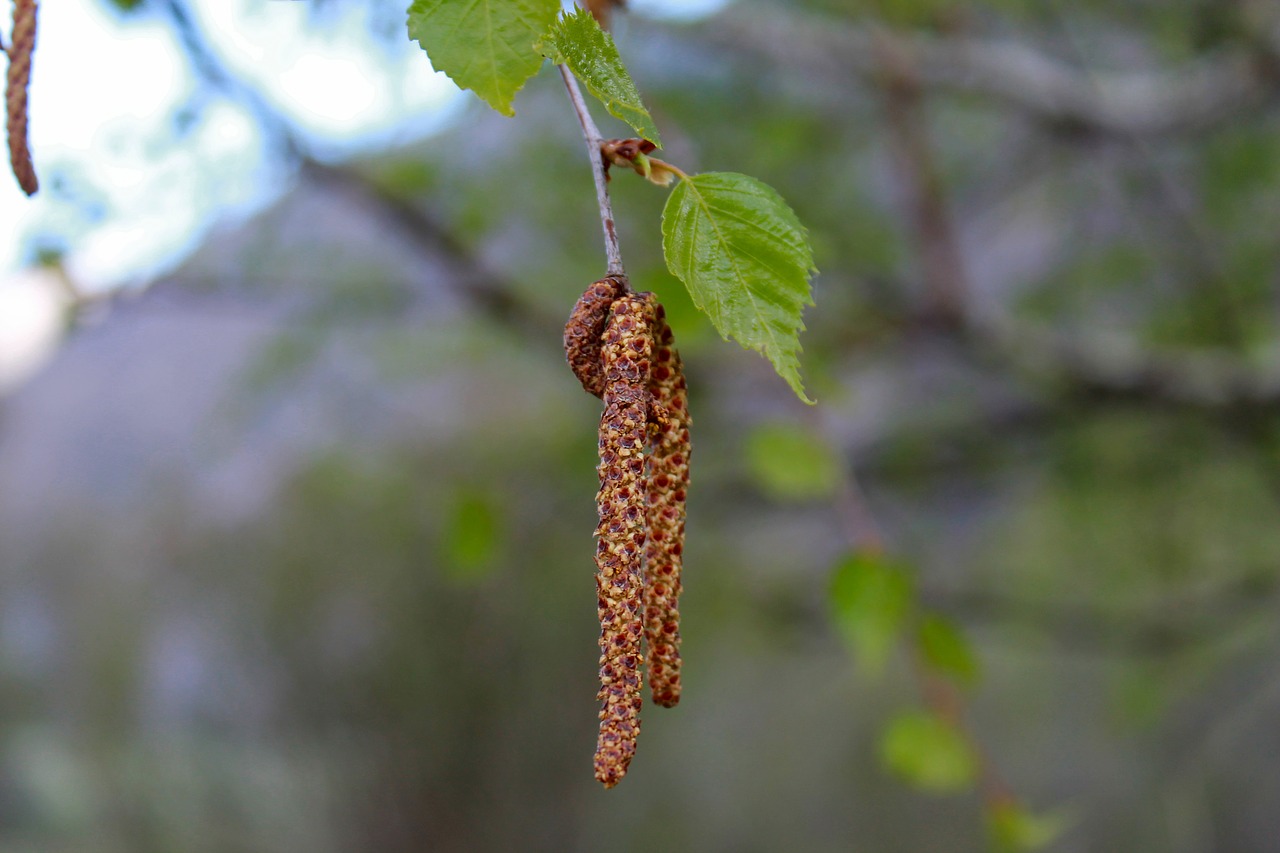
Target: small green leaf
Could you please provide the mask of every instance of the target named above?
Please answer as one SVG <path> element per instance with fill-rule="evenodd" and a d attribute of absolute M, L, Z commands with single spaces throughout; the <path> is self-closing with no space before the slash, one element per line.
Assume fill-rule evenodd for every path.
<path fill-rule="evenodd" d="M 1031 814 L 1015 802 L 1002 802 L 988 810 L 987 819 L 993 850 L 997 853 L 1027 853 L 1044 848 L 1058 839 L 1074 820 L 1067 812 L 1059 811 L 1042 815 Z"/>
<path fill-rule="evenodd" d="M 671 193 L 663 213 L 663 251 L 670 271 L 686 285 L 696 306 L 705 312 L 724 338 L 732 337 L 745 347 L 764 353 L 802 401 L 812 403 L 805 394 L 799 372 L 799 332 L 803 330 L 802 309 L 812 303 L 809 279 L 815 268 L 807 232 L 787 203 L 771 188 L 750 176 L 734 173 L 707 173 L 684 178 Z"/>
<path fill-rule="evenodd" d="M 513 115 L 512 102 L 516 93 L 542 64 L 542 57 L 533 45 L 551 23 L 560 7 L 558 0 L 413 0 L 408 10 L 408 33 L 428 53 L 434 68 L 445 73 L 461 88 L 472 90 L 496 110 L 505 115 Z"/>
<path fill-rule="evenodd" d="M 969 788 L 976 779 L 979 765 L 973 750 L 960 732 L 946 721 L 928 712 L 914 711 L 901 714 L 891 721 L 882 735 L 880 746 L 881 759 L 887 769 L 918 789 L 932 793 L 955 793 Z"/>
<path fill-rule="evenodd" d="M 763 491 L 776 498 L 787 500 L 822 498 L 830 496 L 836 490 L 840 477 L 840 463 L 830 448 L 808 431 L 791 424 L 773 424 L 759 427 L 752 432 L 747 442 L 747 460 L 750 470 Z"/>
<path fill-rule="evenodd" d="M 499 511 L 490 498 L 485 495 L 472 492 L 463 492 L 456 499 L 450 511 L 444 532 L 443 544 L 450 568 L 457 577 L 475 578 L 484 574 L 491 568 L 501 542 L 501 523 Z"/>
<path fill-rule="evenodd" d="M 918 639 L 920 651 L 925 661 L 934 669 L 953 678 L 963 684 L 970 684 L 977 680 L 979 673 L 978 662 L 965 636 L 952 621 L 938 615 L 927 615 L 921 619 L 918 630 Z"/>
<path fill-rule="evenodd" d="M 898 641 L 912 603 L 913 591 L 910 577 L 902 567 L 888 563 L 881 557 L 863 554 L 855 554 L 845 558 L 838 566 L 832 579 L 831 598 L 834 619 L 862 668 L 872 675 L 880 672 Z"/>
<path fill-rule="evenodd" d="M 538 44 L 536 48 L 557 64 L 564 64 L 614 116 L 630 125 L 641 136 L 657 145 L 661 145 L 657 129 L 621 59 L 612 37 L 602 29 L 591 14 L 584 9 L 578 9 L 559 18 Z"/>

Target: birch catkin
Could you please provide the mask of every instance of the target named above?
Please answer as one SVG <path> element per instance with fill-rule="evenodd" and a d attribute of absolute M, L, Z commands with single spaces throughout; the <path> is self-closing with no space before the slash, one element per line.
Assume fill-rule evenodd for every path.
<path fill-rule="evenodd" d="M 648 300 L 628 293 L 612 303 L 602 341 L 601 352 L 605 407 L 599 429 L 597 581 L 600 634 L 600 725 L 595 760 L 595 776 L 606 788 L 616 785 L 625 774 L 634 754 L 640 726 L 641 697 L 643 564 L 646 536 L 645 444 L 650 404 L 649 391 L 653 312 Z"/>
<path fill-rule="evenodd" d="M 36 0 L 14 0 L 13 25 L 8 53 L 9 59 L 6 80 L 6 108 L 8 143 L 12 168 L 19 185 L 28 196 L 34 195 L 39 187 L 28 143 L 28 90 L 31 73 L 31 60 L 35 45 L 37 6 Z"/>
<path fill-rule="evenodd" d="M 651 449 L 647 462 L 647 539 L 644 626 L 648 652 L 649 682 L 654 703 L 671 708 L 679 702 L 681 662 L 678 599 L 682 589 L 682 560 L 685 524 L 685 504 L 689 478 L 690 439 L 686 383 L 680 359 L 663 308 L 655 303 L 653 334 L 654 348 L 650 387 L 655 408 L 666 416 L 651 419 L 649 428 Z"/>
<path fill-rule="evenodd" d="M 568 363 L 586 391 L 597 397 L 604 396 L 605 382 L 601 359 L 602 341 L 611 306 L 627 289 L 624 280 L 616 276 L 607 276 L 591 285 L 577 301 L 564 330 L 564 348 Z"/>

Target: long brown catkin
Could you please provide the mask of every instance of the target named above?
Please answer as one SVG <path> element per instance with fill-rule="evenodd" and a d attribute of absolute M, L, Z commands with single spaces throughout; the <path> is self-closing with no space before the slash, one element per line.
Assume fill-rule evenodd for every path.
<path fill-rule="evenodd" d="M 643 565 L 646 536 L 645 442 L 650 405 L 649 390 L 653 311 L 646 299 L 626 294 L 612 303 L 601 347 L 604 382 L 604 412 L 600 423 L 597 564 L 598 611 L 600 622 L 600 728 L 594 762 L 596 779 L 609 789 L 623 778 L 635 751 L 640 725 L 641 698 Z"/>
<path fill-rule="evenodd" d="M 8 53 L 9 59 L 6 78 L 6 102 L 8 145 L 12 170 L 20 186 L 28 196 L 34 195 L 39 188 L 28 142 L 28 91 L 31 73 L 31 64 L 36 35 L 37 0 L 14 0 L 13 26 Z"/>
<path fill-rule="evenodd" d="M 655 302 L 653 363 L 651 368 L 650 389 L 656 410 L 665 414 L 665 418 L 652 418 L 649 427 L 651 448 L 647 463 L 647 525 L 645 605 L 644 624 L 647 645 L 649 682 L 654 703 L 666 707 L 675 707 L 681 696 L 681 673 L 680 630 L 678 600 L 682 590 L 682 563 L 686 515 L 685 504 L 689 482 L 690 440 L 687 387 L 680 358 L 663 307 Z"/>

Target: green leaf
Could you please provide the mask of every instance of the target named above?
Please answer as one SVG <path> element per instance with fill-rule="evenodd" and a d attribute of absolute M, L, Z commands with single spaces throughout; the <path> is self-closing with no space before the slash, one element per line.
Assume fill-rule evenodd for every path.
<path fill-rule="evenodd" d="M 978 662 L 965 636 L 952 621 L 938 615 L 928 615 L 921 619 L 918 631 L 918 640 L 920 651 L 925 661 L 934 669 L 953 678 L 963 684 L 970 684 L 977 680 L 979 673 Z"/>
<path fill-rule="evenodd" d="M 887 769 L 918 789 L 932 793 L 955 793 L 969 788 L 976 779 L 979 765 L 973 750 L 960 732 L 946 721 L 928 712 L 914 711 L 901 714 L 891 721 L 882 735 L 880 746 L 881 759 Z"/>
<path fill-rule="evenodd" d="M 903 568 L 874 555 L 856 554 L 845 558 L 836 568 L 831 589 L 831 601 L 835 623 L 849 644 L 860 666 L 872 675 L 880 672 L 898 641 L 913 600 L 913 590 L 910 577 Z"/>
<path fill-rule="evenodd" d="M 663 248 L 669 270 L 686 285 L 696 306 L 705 312 L 724 338 L 732 337 L 745 347 L 764 353 L 802 401 L 812 403 L 805 394 L 799 372 L 799 332 L 803 330 L 803 307 L 812 303 L 809 278 L 815 267 L 807 232 L 789 206 L 772 188 L 749 176 L 735 173 L 707 173 L 684 178 L 670 194 L 663 213 Z"/>
<path fill-rule="evenodd" d="M 477 578 L 486 574 L 492 567 L 502 539 L 501 520 L 498 508 L 490 498 L 483 494 L 465 491 L 457 496 L 449 514 L 444 532 L 443 543 L 449 566 L 455 576 L 462 578 Z"/>
<path fill-rule="evenodd" d="M 639 135 L 661 147 L 659 135 L 650 114 L 643 104 L 639 92 L 624 66 L 612 37 L 602 29 L 591 14 L 583 8 L 560 17 L 538 44 L 536 48 L 557 64 L 564 64 L 615 117 L 629 124 Z"/>
<path fill-rule="evenodd" d="M 989 809 L 987 819 L 993 849 L 999 853 L 1026 853 L 1044 848 L 1058 839 L 1073 822 L 1072 816 L 1063 810 L 1043 815 L 1033 815 L 1015 802 L 1002 802 Z"/>
<path fill-rule="evenodd" d="M 513 115 L 512 101 L 516 93 L 542 64 L 542 58 L 533 45 L 551 23 L 560 7 L 558 0 L 413 0 L 408 10 L 408 30 L 410 38 L 417 41 L 429 55 L 434 68 L 445 73 L 461 88 L 472 90 L 496 110 L 505 115 Z"/>
<path fill-rule="evenodd" d="M 776 498 L 787 500 L 822 498 L 829 497 L 836 490 L 840 477 L 840 463 L 830 448 L 809 431 L 790 424 L 773 424 L 759 427 L 752 432 L 747 442 L 747 460 L 750 470 L 763 491 Z"/>

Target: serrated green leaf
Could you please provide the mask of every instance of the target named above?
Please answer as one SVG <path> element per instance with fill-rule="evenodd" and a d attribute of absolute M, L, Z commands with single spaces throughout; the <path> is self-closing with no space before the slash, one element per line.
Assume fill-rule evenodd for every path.
<path fill-rule="evenodd" d="M 978 661 L 962 631 L 952 621 L 936 615 L 928 615 L 921 619 L 917 634 L 920 651 L 926 663 L 934 669 L 953 678 L 963 684 L 970 684 L 977 680 L 979 672 Z"/>
<path fill-rule="evenodd" d="M 1068 812 L 1059 811 L 1041 815 L 1032 814 L 1016 803 L 1002 802 L 989 809 L 987 817 L 993 850 L 997 853 L 1029 853 L 1052 844 L 1074 821 Z"/>
<path fill-rule="evenodd" d="M 696 306 L 705 312 L 721 335 L 764 354 L 803 402 L 812 403 L 805 394 L 799 371 L 799 334 L 804 328 L 802 317 L 804 306 L 812 304 L 809 276 L 814 271 L 812 251 L 806 230 L 778 192 L 752 177 L 735 173 L 707 173 L 684 178 L 671 193 L 663 212 L 663 248 L 669 270 L 686 285 Z"/>
<path fill-rule="evenodd" d="M 555 63 L 566 65 L 597 99 L 601 101 L 612 115 L 628 124 L 643 137 L 661 147 L 657 129 L 633 81 L 624 66 L 612 37 L 601 28 L 590 12 L 580 8 L 559 18 L 537 45 L 538 49 Z"/>
<path fill-rule="evenodd" d="M 913 711 L 896 716 L 886 728 L 880 742 L 881 759 L 888 770 L 918 789 L 932 793 L 952 793 L 966 790 L 976 780 L 979 764 L 972 748 L 960 732 L 946 721 L 928 712 Z"/>
<path fill-rule="evenodd" d="M 862 668 L 872 675 L 879 673 L 898 642 L 913 600 L 913 589 L 910 577 L 904 569 L 877 556 L 856 553 L 845 558 L 836 568 L 830 594 L 834 620 Z"/>
<path fill-rule="evenodd" d="M 408 30 L 410 38 L 417 41 L 428 54 L 435 69 L 443 72 L 462 88 L 472 90 L 502 115 L 513 115 L 512 100 L 527 80 L 535 74 L 543 61 L 534 44 L 550 25 L 560 7 L 558 0 L 413 0 L 408 10 Z"/>
<path fill-rule="evenodd" d="M 822 498 L 834 493 L 840 479 L 840 463 L 831 449 L 810 432 L 792 424 L 769 424 L 753 430 L 747 441 L 747 462 L 752 475 L 763 490 L 774 497 L 786 500 Z"/>

